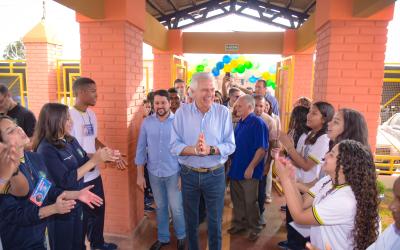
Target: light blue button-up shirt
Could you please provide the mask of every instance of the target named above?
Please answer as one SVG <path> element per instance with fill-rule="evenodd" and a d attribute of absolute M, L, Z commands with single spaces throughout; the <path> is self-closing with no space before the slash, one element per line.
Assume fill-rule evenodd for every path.
<path fill-rule="evenodd" d="M 138 165 L 145 165 L 147 162 L 147 170 L 153 175 L 159 177 L 168 177 L 173 175 L 178 172 L 180 168 L 177 157 L 171 154 L 169 144 L 171 137 L 171 132 L 174 118 L 174 114 L 171 112 L 168 118 L 162 122 L 157 118 L 156 114 L 149 116 L 143 120 L 141 127 L 136 151 L 135 164 Z"/>
<path fill-rule="evenodd" d="M 209 168 L 225 163 L 229 155 L 235 151 L 235 143 L 231 117 L 229 110 L 225 106 L 213 103 L 209 111 L 204 114 L 198 109 L 194 102 L 193 103 L 181 105 L 181 106 L 176 112 L 171 133 L 171 153 L 178 156 L 179 163 L 193 167 L 199 168 L 200 167 Z M 206 144 L 210 146 L 214 146 L 218 148 L 220 152 L 220 155 L 201 156 L 180 156 L 181 153 L 186 146 L 192 146 L 196 145 L 200 133 L 204 133 Z"/>

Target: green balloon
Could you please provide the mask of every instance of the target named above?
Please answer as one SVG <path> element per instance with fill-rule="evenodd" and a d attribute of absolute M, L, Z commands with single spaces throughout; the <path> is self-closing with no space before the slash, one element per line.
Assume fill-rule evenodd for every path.
<path fill-rule="evenodd" d="M 253 66 L 252 62 L 248 61 L 247 60 L 244 64 L 245 68 L 247 69 L 251 69 Z"/>
<path fill-rule="evenodd" d="M 236 73 L 237 72 L 236 68 L 233 68 L 231 71 L 231 73 Z"/>
<path fill-rule="evenodd" d="M 197 72 L 203 72 L 204 70 L 204 65 L 200 65 L 202 64 L 198 65 L 197 64 L 196 71 Z"/>
<path fill-rule="evenodd" d="M 267 87 L 271 87 L 276 84 L 275 83 L 275 82 L 271 80 L 268 80 L 267 83 Z"/>
<path fill-rule="evenodd" d="M 245 69 L 246 69 L 244 65 L 243 64 L 240 64 L 236 67 L 236 71 L 241 74 L 244 73 Z"/>

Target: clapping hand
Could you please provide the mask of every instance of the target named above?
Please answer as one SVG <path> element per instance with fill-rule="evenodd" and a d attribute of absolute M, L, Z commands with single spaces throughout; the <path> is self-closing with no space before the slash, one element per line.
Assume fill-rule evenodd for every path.
<path fill-rule="evenodd" d="M 55 212 L 58 214 L 65 214 L 71 212 L 71 211 L 74 207 L 76 203 L 74 200 L 67 200 L 66 198 L 67 194 L 64 192 L 58 196 L 54 207 L 55 207 Z"/>
<path fill-rule="evenodd" d="M 201 156 L 205 156 L 210 154 L 210 146 L 206 144 L 204 133 L 200 133 L 199 136 L 196 146 L 195 145 L 198 155 Z"/>
<path fill-rule="evenodd" d="M 94 186 L 95 185 L 91 185 L 79 191 L 78 197 L 78 201 L 79 200 L 87 205 L 91 208 L 94 209 L 94 205 L 98 207 L 100 207 L 103 203 L 103 199 L 96 195 L 90 191 Z"/>
<path fill-rule="evenodd" d="M 278 152 L 275 152 L 275 157 L 274 155 L 275 161 L 275 166 L 277 174 L 280 180 L 284 180 L 288 179 L 293 180 L 295 179 L 295 168 L 291 162 L 291 161 L 280 156 Z"/>
<path fill-rule="evenodd" d="M 1 178 L 8 181 L 17 170 L 19 165 L 19 158 L 16 150 L 15 147 L 11 146 L 3 145 L 5 144 L 0 143 L 0 178 Z"/>
<path fill-rule="evenodd" d="M 127 163 L 123 157 L 123 156 L 120 152 L 119 150 L 113 150 L 113 152 L 114 156 L 118 158 L 115 162 L 115 163 L 117 167 L 117 169 L 121 170 L 125 170 L 128 164 Z"/>

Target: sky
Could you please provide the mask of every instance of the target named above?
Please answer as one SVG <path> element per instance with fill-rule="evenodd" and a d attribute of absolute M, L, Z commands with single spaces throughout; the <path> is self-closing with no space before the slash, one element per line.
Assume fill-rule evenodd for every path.
<path fill-rule="evenodd" d="M 1 32 L 0 39 L 0 58 L 4 49 L 9 43 L 20 39 L 36 25 L 41 19 L 43 15 L 43 9 L 42 0 L 0 0 L 0 28 Z M 75 12 L 51 0 L 46 0 L 46 9 L 45 13 L 46 21 L 51 28 L 55 31 L 59 40 L 64 41 L 62 59 L 80 59 L 80 50 L 79 25 L 75 19 Z M 226 32 L 239 31 L 284 31 L 282 29 L 250 19 L 233 15 L 224 17 L 185 29 L 185 31 L 197 32 L 206 31 L 222 31 Z M 388 29 L 388 38 L 386 56 L 385 62 L 400 62 L 400 26 L 400 3 L 396 2 L 394 18 L 389 24 Z M 186 54 L 187 59 L 194 64 L 195 64 L 206 58 L 210 60 L 220 60 L 222 55 L 206 55 Z M 267 62 L 269 64 L 280 59 L 280 55 L 248 55 L 253 59 L 257 61 Z M 150 46 L 144 44 L 144 59 L 151 59 L 152 55 Z"/>

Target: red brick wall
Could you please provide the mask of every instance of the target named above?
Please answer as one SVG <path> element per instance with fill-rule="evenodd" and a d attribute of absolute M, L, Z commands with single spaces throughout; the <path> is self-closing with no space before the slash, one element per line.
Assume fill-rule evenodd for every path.
<path fill-rule="evenodd" d="M 56 62 L 61 53 L 62 46 L 45 43 L 25 43 L 26 51 L 27 75 L 27 82 L 28 100 L 29 108 L 37 117 L 43 105 L 48 102 L 57 102 L 57 93 Z"/>
<path fill-rule="evenodd" d="M 317 50 L 315 66 L 314 100 L 325 100 L 331 103 L 337 108 L 349 107 L 359 110 L 364 114 L 368 124 L 370 144 L 375 148 L 376 134 L 382 89 L 382 84 L 384 72 L 384 55 L 386 48 L 387 21 L 330 21 L 323 25 L 317 32 Z"/>
<path fill-rule="evenodd" d="M 136 187 L 136 169 L 132 163 L 135 155 L 135 151 L 142 114 L 138 111 L 144 97 L 144 87 L 142 71 L 142 60 L 143 32 L 126 21 L 99 21 L 97 22 L 84 22 L 80 23 L 81 45 L 81 62 L 82 76 L 92 77 L 97 83 L 98 100 L 95 110 L 99 125 L 99 139 L 110 147 L 118 149 L 124 154 L 128 155 L 129 170 L 119 171 L 112 167 L 108 167 L 102 170 L 107 205 L 106 212 L 105 231 L 109 233 L 129 235 L 143 217 L 143 193 Z"/>

